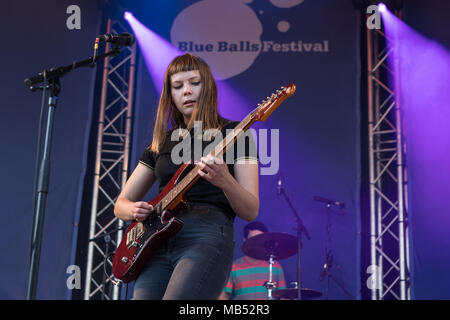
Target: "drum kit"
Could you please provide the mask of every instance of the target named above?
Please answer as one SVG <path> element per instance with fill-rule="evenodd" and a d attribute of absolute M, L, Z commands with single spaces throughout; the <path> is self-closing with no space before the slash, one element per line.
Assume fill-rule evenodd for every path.
<path fill-rule="evenodd" d="M 269 280 L 264 284 L 268 291 L 268 300 L 291 300 L 312 299 L 320 297 L 322 293 L 311 289 L 303 288 L 300 291 L 296 281 L 294 288 L 276 289 L 276 283 L 273 282 L 273 272 L 272 270 L 275 260 L 278 260 L 288 258 L 294 255 L 298 252 L 297 247 L 298 241 L 297 237 L 286 233 L 274 232 L 267 232 L 252 237 L 246 240 L 242 247 L 242 251 L 249 257 L 260 260 L 265 260 L 269 262 Z"/>
<path fill-rule="evenodd" d="M 311 238 L 298 213 L 295 209 L 288 195 L 283 187 L 282 175 L 280 175 L 277 183 L 278 195 L 284 197 L 294 216 L 296 225 L 297 236 L 278 232 L 268 232 L 257 235 L 250 238 L 245 241 L 242 247 L 242 251 L 248 256 L 260 260 L 265 260 L 269 262 L 269 280 L 263 285 L 267 288 L 268 294 L 268 300 L 281 299 L 291 300 L 314 299 L 322 296 L 321 292 L 302 287 L 301 257 L 302 241 L 303 233 L 309 241 Z M 275 260 L 284 259 L 292 256 L 297 254 L 297 282 L 294 282 L 294 288 L 276 289 L 276 283 L 273 282 L 273 265 Z M 334 280 L 344 291 L 350 298 L 354 298 L 337 279 L 333 278 L 330 271 L 332 255 L 331 252 L 330 228 L 331 230 L 330 214 L 332 206 L 337 207 L 345 211 L 345 205 L 341 202 L 315 196 L 314 200 L 326 204 L 328 216 L 327 229 L 326 261 L 320 279 L 321 281 L 325 274 L 327 279 L 324 299 L 328 300 L 329 296 L 329 279 Z"/>

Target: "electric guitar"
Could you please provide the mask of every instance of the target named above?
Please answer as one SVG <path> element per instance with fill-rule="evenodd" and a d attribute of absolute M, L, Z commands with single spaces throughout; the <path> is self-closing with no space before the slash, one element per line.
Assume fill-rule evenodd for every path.
<path fill-rule="evenodd" d="M 183 163 L 160 194 L 148 202 L 155 209 L 144 222 L 132 222 L 127 230 L 114 255 L 112 270 L 115 277 L 126 283 L 136 279 L 157 248 L 165 241 L 180 231 L 183 226 L 183 222 L 176 218 L 176 212 L 185 204 L 185 194 L 188 190 L 200 177 L 198 173 L 200 168 L 189 163 Z M 220 158 L 226 150 L 230 148 L 239 137 L 256 121 L 265 121 L 278 106 L 287 98 L 294 94 L 296 87 L 293 83 L 282 87 L 260 104 L 237 125 L 209 154 Z"/>

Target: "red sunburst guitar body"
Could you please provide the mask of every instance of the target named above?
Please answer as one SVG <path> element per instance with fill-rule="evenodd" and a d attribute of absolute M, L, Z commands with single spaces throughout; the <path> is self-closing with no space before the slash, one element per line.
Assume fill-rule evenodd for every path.
<path fill-rule="evenodd" d="M 123 239 L 119 245 L 114 255 L 113 264 L 113 273 L 115 277 L 125 282 L 129 282 L 135 280 L 145 266 L 156 249 L 166 240 L 180 231 L 183 226 L 183 222 L 176 218 L 169 216 L 170 212 L 166 213 L 162 219 L 162 212 L 158 212 L 158 205 L 164 198 L 175 186 L 185 172 L 189 170 L 192 166 L 184 163 L 177 171 L 170 181 L 159 195 L 151 200 L 147 202 L 155 208 L 155 212 L 148 217 L 150 218 L 143 222 L 134 222 L 130 224 Z M 166 208 L 172 212 L 182 207 L 184 202 L 183 194 L 177 201 L 172 203 L 171 207 Z"/>

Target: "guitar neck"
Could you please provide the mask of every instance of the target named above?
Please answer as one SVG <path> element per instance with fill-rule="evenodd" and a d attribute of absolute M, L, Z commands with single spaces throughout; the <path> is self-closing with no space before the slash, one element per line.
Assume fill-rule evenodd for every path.
<path fill-rule="evenodd" d="M 242 136 L 255 121 L 253 117 L 253 111 L 247 117 L 242 120 L 231 132 L 229 132 L 223 140 L 217 144 L 213 151 L 208 154 L 221 158 L 226 150 L 228 150 L 240 136 Z M 180 194 L 188 190 L 200 177 L 199 172 L 200 168 L 196 166 L 180 181 L 176 185 L 176 186 L 165 195 L 158 204 L 160 212 L 164 211 Z"/>
<path fill-rule="evenodd" d="M 250 127 L 255 121 L 265 121 L 286 98 L 292 96 L 296 89 L 295 85 L 291 83 L 286 87 L 282 87 L 265 100 L 263 100 L 261 104 L 258 104 L 258 107 L 250 113 L 220 142 L 216 146 L 209 154 L 221 158 L 226 150 L 228 150 Z M 165 195 L 157 205 L 157 210 L 161 212 L 173 203 L 172 202 L 189 189 L 200 177 L 198 173 L 200 169 L 196 165 L 181 181 L 180 181 Z"/>

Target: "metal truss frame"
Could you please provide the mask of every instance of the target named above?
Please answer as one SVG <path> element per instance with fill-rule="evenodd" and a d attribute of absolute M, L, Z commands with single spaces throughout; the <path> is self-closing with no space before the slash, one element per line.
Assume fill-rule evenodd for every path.
<path fill-rule="evenodd" d="M 112 277 L 112 255 L 123 236 L 123 221 L 114 216 L 113 210 L 115 202 L 128 177 L 128 170 L 133 99 L 136 52 L 136 44 L 130 47 L 124 47 L 119 55 L 112 57 L 108 57 L 104 60 L 102 84 L 98 129 L 96 157 L 93 188 L 86 273 L 84 299 L 96 299 L 117 300 L 120 295 L 120 288 Z M 129 31 L 117 20 L 107 19 L 107 34 L 119 34 Z M 106 51 L 110 51 L 110 44 L 106 43 Z"/>
<path fill-rule="evenodd" d="M 395 57 L 393 47 L 386 45 L 389 41 L 382 29 L 367 29 L 368 107 L 370 203 L 370 234 L 371 262 L 374 282 L 371 287 L 371 299 L 376 300 L 410 300 L 409 249 L 407 214 L 407 170 L 405 162 L 406 156 L 406 147 L 404 135 L 402 108 L 399 92 L 399 71 L 397 66 L 392 68 L 388 61 Z M 396 16 L 401 19 L 401 11 L 395 11 Z"/>

